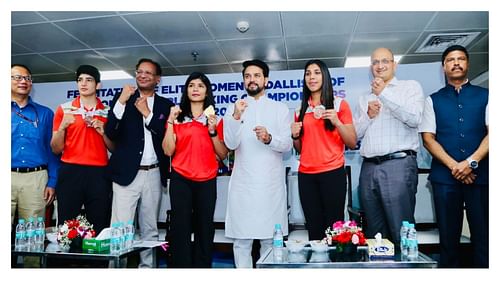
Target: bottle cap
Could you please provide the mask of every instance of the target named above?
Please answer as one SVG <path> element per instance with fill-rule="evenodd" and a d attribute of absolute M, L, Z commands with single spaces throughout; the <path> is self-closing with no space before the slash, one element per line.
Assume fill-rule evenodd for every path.
<path fill-rule="evenodd" d="M 275 229 L 281 229 L 281 224 L 275 224 Z"/>
<path fill-rule="evenodd" d="M 24 224 L 25 222 L 25 220 L 21 218 L 19 220 L 18 218 L 18 223 L 20 223 Z"/>

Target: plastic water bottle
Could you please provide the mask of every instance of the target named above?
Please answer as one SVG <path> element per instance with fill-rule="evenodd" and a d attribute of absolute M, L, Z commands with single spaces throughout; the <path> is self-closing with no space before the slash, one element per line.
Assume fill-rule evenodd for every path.
<path fill-rule="evenodd" d="M 24 250 L 26 245 L 26 231 L 25 220 L 21 218 L 21 219 L 18 220 L 18 223 L 16 227 L 15 244 L 15 249 L 18 250 Z"/>
<path fill-rule="evenodd" d="M 135 227 L 132 220 L 129 220 L 125 228 L 125 234 L 126 232 L 125 239 L 126 243 L 125 244 L 126 249 L 131 249 L 134 241 L 135 231 Z"/>
<path fill-rule="evenodd" d="M 275 227 L 273 235 L 273 251 L 274 261 L 277 262 L 283 262 L 284 251 L 283 242 L 283 233 L 281 228 L 281 224 L 275 224 Z"/>
<path fill-rule="evenodd" d="M 34 219 L 33 217 L 29 217 L 26 226 L 26 249 L 27 251 L 31 251 L 34 249 L 35 243 L 35 226 Z"/>
<path fill-rule="evenodd" d="M 116 222 L 112 224 L 111 234 L 110 245 L 110 253 L 112 254 L 116 254 L 120 253 L 121 249 L 121 231 L 119 226 L 119 222 Z"/>
<path fill-rule="evenodd" d="M 400 231 L 400 243 L 401 257 L 403 258 L 408 256 L 408 250 L 407 239 L 409 227 L 409 222 L 407 221 L 403 221 L 402 224 Z"/>
<path fill-rule="evenodd" d="M 416 260 L 418 257 L 418 247 L 417 232 L 415 228 L 414 224 L 409 224 L 408 236 L 407 240 L 408 248 L 408 259 L 412 260 Z"/>
<path fill-rule="evenodd" d="M 125 226 L 123 222 L 119 222 L 120 236 L 120 248 L 121 250 L 125 250 L 126 248 L 126 231 Z"/>
<path fill-rule="evenodd" d="M 43 250 L 44 243 L 45 239 L 45 227 L 44 218 L 42 217 L 38 217 L 37 220 L 35 227 L 35 237 L 34 235 L 35 248 L 39 251 Z"/>

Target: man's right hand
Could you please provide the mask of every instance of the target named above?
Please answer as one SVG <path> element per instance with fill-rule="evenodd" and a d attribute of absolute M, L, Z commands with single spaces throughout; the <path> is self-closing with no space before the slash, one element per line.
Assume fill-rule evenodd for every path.
<path fill-rule="evenodd" d="M 235 104 L 233 116 L 234 119 L 238 120 L 242 117 L 241 116 L 245 110 L 248 105 L 246 101 L 241 99 L 239 100 L 237 100 Z"/>
<path fill-rule="evenodd" d="M 471 173 L 467 175 L 462 181 L 462 183 L 469 185 L 473 183 L 474 183 L 475 178 L 476 180 L 476 175 L 473 173 Z"/>
<path fill-rule="evenodd" d="M 129 84 L 128 84 L 124 86 L 121 94 L 118 100 L 123 106 L 135 92 L 136 90 L 136 86 Z"/>

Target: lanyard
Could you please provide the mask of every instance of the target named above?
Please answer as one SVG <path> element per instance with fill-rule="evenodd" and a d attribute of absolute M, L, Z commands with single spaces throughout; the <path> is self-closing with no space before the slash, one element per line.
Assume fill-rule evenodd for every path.
<path fill-rule="evenodd" d="M 34 108 L 35 116 L 35 120 L 33 120 L 24 115 L 20 112 L 19 112 L 12 107 L 11 108 L 11 112 L 14 112 L 16 115 L 32 124 L 36 128 L 38 128 L 38 123 L 39 119 L 38 118 L 38 114 L 36 108 Z"/>

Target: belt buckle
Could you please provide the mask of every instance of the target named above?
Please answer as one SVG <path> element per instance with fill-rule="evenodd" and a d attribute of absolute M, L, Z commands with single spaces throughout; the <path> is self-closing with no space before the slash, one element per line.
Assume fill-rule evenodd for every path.
<path fill-rule="evenodd" d="M 393 159 L 399 159 L 407 157 L 409 154 L 403 151 L 402 151 L 395 153 L 393 157 Z"/>

